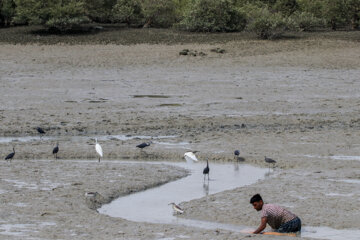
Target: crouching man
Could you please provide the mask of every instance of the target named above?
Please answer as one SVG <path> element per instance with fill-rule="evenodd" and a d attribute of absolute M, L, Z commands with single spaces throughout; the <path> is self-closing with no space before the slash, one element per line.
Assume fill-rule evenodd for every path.
<path fill-rule="evenodd" d="M 266 228 L 266 224 L 269 224 L 273 228 L 275 232 L 284 233 L 288 233 L 297 232 L 301 230 L 301 221 L 299 217 L 287 210 L 281 207 L 274 204 L 264 204 L 264 203 L 260 194 L 255 194 L 250 200 L 250 202 L 257 211 L 261 211 L 261 223 L 259 227 L 252 233 L 257 234 L 262 232 Z"/>

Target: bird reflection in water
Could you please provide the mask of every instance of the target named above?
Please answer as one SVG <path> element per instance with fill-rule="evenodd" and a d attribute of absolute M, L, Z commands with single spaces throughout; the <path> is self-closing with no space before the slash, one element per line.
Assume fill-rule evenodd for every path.
<path fill-rule="evenodd" d="M 273 172 L 274 171 L 270 171 L 269 169 L 269 171 L 265 173 L 265 177 L 271 177 L 271 176 Z"/>
<path fill-rule="evenodd" d="M 204 193 L 207 197 L 209 194 L 209 181 L 205 182 L 204 181 L 203 186 Z"/>
<path fill-rule="evenodd" d="M 240 163 L 236 162 L 234 164 L 234 171 L 238 172 L 239 170 L 239 164 Z"/>

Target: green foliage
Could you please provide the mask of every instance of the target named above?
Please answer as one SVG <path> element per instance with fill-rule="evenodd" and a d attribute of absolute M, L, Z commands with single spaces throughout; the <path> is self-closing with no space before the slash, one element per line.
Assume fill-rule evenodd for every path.
<path fill-rule="evenodd" d="M 258 0 L 261 2 L 268 5 L 269 6 L 271 6 L 275 4 L 277 0 Z"/>
<path fill-rule="evenodd" d="M 359 27 L 360 11 L 360 0 L 297 0 L 300 8 L 300 11 L 312 13 L 314 17 L 321 18 L 326 20 L 328 26 L 335 30 L 340 27 L 344 27 L 352 25 L 355 29 Z"/>
<path fill-rule="evenodd" d="M 13 0 L 3 0 L 1 1 L 0 2 L 0 27 L 1 25 L 5 26 L 9 26 L 15 13 L 15 4 Z"/>
<path fill-rule="evenodd" d="M 259 38 L 264 39 L 274 39 L 278 38 L 288 29 L 293 29 L 293 23 L 287 18 L 283 17 L 281 13 L 272 13 L 266 8 L 264 8 L 259 11 L 252 12 L 253 17 L 248 25 L 248 30 L 256 33 Z"/>
<path fill-rule="evenodd" d="M 128 24 L 139 22 L 142 17 L 142 13 L 141 4 L 139 0 L 118 0 L 114 7 L 112 11 L 112 18 L 113 22 L 124 22 Z"/>
<path fill-rule="evenodd" d="M 193 6 L 194 0 L 175 0 L 175 5 L 176 17 L 177 15 L 180 21 L 186 11 Z"/>
<path fill-rule="evenodd" d="M 324 0 L 297 0 L 297 2 L 299 6 L 299 11 L 302 12 L 306 12 L 310 13 L 314 15 L 314 17 L 321 18 L 323 18 L 323 9 L 325 6 Z"/>
<path fill-rule="evenodd" d="M 348 0 L 347 3 L 348 11 L 351 24 L 353 29 L 359 29 L 360 21 L 360 0 Z"/>
<path fill-rule="evenodd" d="M 173 25 L 176 21 L 177 20 L 176 11 L 176 7 L 175 0 L 142 0 L 141 4 L 143 12 L 143 14 L 146 20 L 146 25 L 145 23 L 144 27 L 149 27 L 150 25 L 156 27 L 169 27 Z"/>
<path fill-rule="evenodd" d="M 41 24 L 49 28 L 61 31 L 67 31 L 89 21 L 105 23 L 116 22 L 131 24 L 145 24 L 144 27 L 150 26 L 159 27 L 170 27 L 174 24 L 182 29 L 190 31 L 215 32 L 221 32 L 242 31 L 248 23 L 248 29 L 257 32 L 261 38 L 273 38 L 279 35 L 286 29 L 296 26 L 299 31 L 310 31 L 323 26 L 328 26 L 334 30 L 350 26 L 354 29 L 359 29 L 360 21 L 360 0 L 0 0 L 0 26 L 15 24 Z"/>
<path fill-rule="evenodd" d="M 41 4 L 41 2 L 36 0 L 15 0 L 15 2 L 17 6 L 15 16 L 13 21 L 18 24 L 23 24 L 27 23 L 32 24 L 40 24 L 40 15 L 43 11 L 42 12 L 42 8 L 44 4 Z"/>
<path fill-rule="evenodd" d="M 326 22 L 324 19 L 319 18 L 315 17 L 312 13 L 306 12 L 295 12 L 291 17 L 293 20 L 296 28 L 300 31 L 311 31 L 317 29 L 315 28 L 320 28 L 325 26 Z"/>
<path fill-rule="evenodd" d="M 334 30 L 335 30 L 340 26 L 344 26 L 348 21 L 348 11 L 346 3 L 346 0 L 324 0 L 323 16 L 327 21 L 328 25 Z"/>
<path fill-rule="evenodd" d="M 83 0 L 85 1 L 84 6 L 86 10 L 86 14 L 92 21 L 99 22 L 110 22 L 111 18 L 111 12 L 113 8 L 117 1 L 115 0 Z"/>
<path fill-rule="evenodd" d="M 179 28 L 190 31 L 209 32 L 224 32 L 241 31 L 245 28 L 246 24 L 246 17 L 243 13 L 236 9 L 233 3 L 229 0 L 196 0 L 190 9 L 189 7 L 184 14 L 183 20 L 179 24 Z"/>
<path fill-rule="evenodd" d="M 277 0 L 273 7 L 275 10 L 280 12 L 285 16 L 289 16 L 293 14 L 297 9 L 298 11 L 299 6 L 296 0 Z"/>
<path fill-rule="evenodd" d="M 14 19 L 15 22 L 25 22 L 31 24 L 41 24 L 51 29 L 55 29 L 62 32 L 72 29 L 80 25 L 89 21 L 85 14 L 84 4 L 82 1 L 70 0 L 15 0 L 17 6 L 16 11 L 16 15 Z"/>

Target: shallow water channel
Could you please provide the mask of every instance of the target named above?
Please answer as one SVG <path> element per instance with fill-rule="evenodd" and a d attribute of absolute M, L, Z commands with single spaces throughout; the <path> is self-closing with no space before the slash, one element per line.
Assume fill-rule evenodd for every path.
<path fill-rule="evenodd" d="M 125 196 L 117 199 L 110 203 L 105 205 L 98 209 L 99 213 L 138 222 L 143 222 L 181 225 L 206 229 L 222 229 L 237 232 L 249 231 L 249 226 L 242 226 L 212 222 L 180 218 L 173 214 L 173 211 L 169 203 L 174 202 L 178 204 L 182 202 L 200 198 L 210 194 L 214 194 L 220 192 L 251 184 L 272 174 L 268 169 L 254 167 L 250 165 L 239 163 L 228 163 L 224 164 L 214 163 L 210 163 L 210 180 L 204 180 L 202 172 L 205 166 L 204 163 L 183 163 L 161 162 L 171 165 L 182 167 L 190 171 L 190 175 L 181 179 L 165 184 L 161 186 Z M 302 229 L 301 237 L 308 237 L 334 240 L 359 239 L 360 234 L 360 230 L 356 229 L 347 229 L 339 230 L 326 227 L 313 227 L 307 226 Z M 150 164 L 160 164 L 158 162 Z"/>
<path fill-rule="evenodd" d="M 179 219 L 175 216 L 169 203 L 174 202 L 177 204 L 206 196 L 206 195 L 220 192 L 242 186 L 252 184 L 265 177 L 265 174 L 270 170 L 259 168 L 244 164 L 220 164 L 210 163 L 210 180 L 205 180 L 202 171 L 205 166 L 204 163 L 187 163 L 168 163 L 166 164 L 182 167 L 189 170 L 192 173 L 188 176 L 183 178 L 146 191 L 135 193 L 115 200 L 109 204 L 102 206 L 98 212 L 115 217 L 120 217 L 128 220 L 140 222 L 163 223 L 168 224 L 175 223 L 179 223 Z"/>

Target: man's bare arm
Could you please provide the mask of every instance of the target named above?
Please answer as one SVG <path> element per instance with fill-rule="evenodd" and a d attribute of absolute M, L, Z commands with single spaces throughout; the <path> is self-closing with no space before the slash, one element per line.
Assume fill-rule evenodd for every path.
<path fill-rule="evenodd" d="M 252 233 L 256 234 L 261 233 L 266 227 L 267 221 L 267 217 L 262 217 L 261 219 L 261 223 L 259 227 Z"/>

